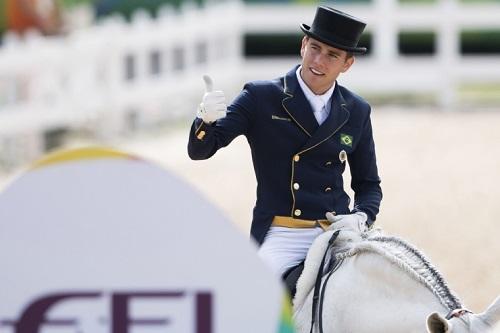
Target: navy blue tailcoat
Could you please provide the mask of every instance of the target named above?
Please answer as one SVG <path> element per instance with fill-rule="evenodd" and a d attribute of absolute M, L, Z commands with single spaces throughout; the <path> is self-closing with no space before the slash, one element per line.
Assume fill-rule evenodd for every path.
<path fill-rule="evenodd" d="M 326 211 L 334 211 L 337 215 L 351 213 L 349 197 L 344 190 L 342 177 L 347 159 L 351 174 L 351 187 L 354 193 L 353 211 L 364 211 L 368 216 L 370 224 L 375 220 L 382 197 L 370 117 L 371 108 L 364 100 L 337 83 L 332 96 L 330 114 L 320 127 L 316 121 L 311 107 L 298 82 L 295 68 L 283 77 L 270 81 L 257 81 L 246 84 L 242 91 L 228 108 L 227 116 L 209 125 L 197 118 L 192 124 L 188 146 L 189 156 L 195 160 L 210 158 L 219 149 L 226 146 L 237 136 L 245 135 L 250 146 L 257 183 L 257 198 L 253 213 L 251 234 L 261 245 L 270 226 L 274 216 L 286 216 L 309 220 L 324 219 Z"/>

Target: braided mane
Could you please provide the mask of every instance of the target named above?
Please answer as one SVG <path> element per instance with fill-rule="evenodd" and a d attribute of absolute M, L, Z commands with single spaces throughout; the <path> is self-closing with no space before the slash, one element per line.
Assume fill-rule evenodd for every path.
<path fill-rule="evenodd" d="M 461 303 L 456 295 L 452 292 L 441 274 L 428 260 L 421 251 L 405 241 L 397 237 L 391 236 L 381 236 L 377 232 L 373 237 L 370 232 L 362 241 L 352 243 L 352 246 L 335 254 L 336 260 L 341 260 L 362 252 L 368 252 L 377 253 L 395 264 L 407 273 L 413 278 L 427 287 L 449 311 L 463 307 Z"/>

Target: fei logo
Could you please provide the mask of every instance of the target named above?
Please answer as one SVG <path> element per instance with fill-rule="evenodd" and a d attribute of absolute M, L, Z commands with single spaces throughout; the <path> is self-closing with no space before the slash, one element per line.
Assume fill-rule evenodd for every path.
<path fill-rule="evenodd" d="M 92 325 L 100 326 L 99 331 L 110 333 L 124 333 L 141 332 L 141 327 L 149 332 L 156 328 L 160 332 L 170 331 L 173 327 L 175 332 L 213 333 L 213 293 L 206 291 L 164 290 L 155 290 L 153 291 L 124 291 L 107 293 L 99 291 L 78 291 L 47 294 L 33 300 L 26 305 L 17 319 L 0 318 L 0 332 L 5 333 L 4 328 L 10 328 L 5 332 L 21 333 L 35 333 L 50 332 L 51 327 L 61 333 L 60 329 L 65 328 L 64 332 L 85 333 L 96 333 L 93 329 L 84 329 L 84 322 L 92 321 Z M 107 313 L 102 313 L 90 319 L 88 312 L 67 314 L 69 309 L 76 309 L 75 305 L 82 304 L 103 304 L 103 301 L 107 305 L 101 309 L 107 309 Z M 60 310 L 65 308 L 64 315 L 55 316 L 48 313 L 52 310 Z M 183 321 L 190 321 L 181 329 L 178 323 Z M 144 308 L 157 310 L 145 313 Z M 142 305 L 143 312 L 137 314 L 140 310 Z M 186 329 L 186 325 L 192 328 L 190 330 Z"/>
<path fill-rule="evenodd" d="M 281 283 L 257 256 L 255 246 L 219 210 L 179 177 L 138 157 L 105 148 L 93 147 L 60 152 L 47 156 L 0 193 L 0 333 L 235 333 L 292 332 L 292 309 L 283 307 L 285 292 Z"/>

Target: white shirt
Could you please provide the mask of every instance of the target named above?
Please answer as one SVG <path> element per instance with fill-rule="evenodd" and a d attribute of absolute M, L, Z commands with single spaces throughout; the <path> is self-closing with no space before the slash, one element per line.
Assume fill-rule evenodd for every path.
<path fill-rule="evenodd" d="M 320 95 L 316 95 L 307 85 L 303 80 L 300 74 L 302 67 L 303 66 L 299 66 L 296 72 L 296 75 L 300 86 L 306 98 L 309 102 L 313 110 L 314 115 L 320 126 L 324 122 L 329 114 L 331 110 L 331 99 L 333 92 L 335 88 L 335 81 L 333 84 L 324 94 Z"/>

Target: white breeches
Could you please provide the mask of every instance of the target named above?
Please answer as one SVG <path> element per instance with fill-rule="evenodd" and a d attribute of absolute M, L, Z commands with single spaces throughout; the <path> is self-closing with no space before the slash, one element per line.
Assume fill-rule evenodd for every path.
<path fill-rule="evenodd" d="M 313 228 L 292 228 L 272 226 L 266 234 L 265 239 L 258 252 L 258 254 L 267 265 L 277 274 L 281 277 L 287 270 L 297 265 L 304 260 L 312 243 L 317 236 L 323 233 L 323 229 L 319 227 Z"/>

